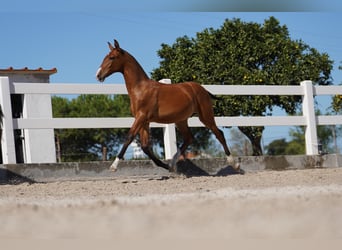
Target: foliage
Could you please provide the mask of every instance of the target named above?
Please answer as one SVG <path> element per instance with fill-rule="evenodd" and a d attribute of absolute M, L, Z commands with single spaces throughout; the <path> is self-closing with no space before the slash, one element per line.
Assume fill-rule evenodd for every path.
<path fill-rule="evenodd" d="M 332 97 L 332 102 L 331 107 L 334 113 L 337 114 L 341 114 L 342 112 L 342 95 L 340 94 L 336 95 Z M 342 65 L 340 65 L 339 68 L 339 70 L 342 70 Z"/>
<path fill-rule="evenodd" d="M 287 155 L 294 155 L 305 154 L 305 127 L 301 126 L 298 126 L 293 129 L 290 129 L 290 133 L 289 131 L 290 136 L 292 139 L 287 146 L 285 153 Z"/>
<path fill-rule="evenodd" d="M 114 157 L 117 152 L 118 147 L 122 144 L 126 137 L 127 133 L 127 129 L 56 129 L 55 133 L 57 144 L 57 148 L 60 148 L 62 161 L 80 161 L 99 160 L 99 158 L 106 159 L 108 154 Z M 53 112 L 54 118 L 63 117 L 121 117 L 130 116 L 129 107 L 129 100 L 128 96 L 98 95 L 81 95 L 74 99 L 70 100 L 66 98 L 56 96 L 52 98 Z"/>
<path fill-rule="evenodd" d="M 270 143 L 266 148 L 267 151 L 269 155 L 298 155 L 305 154 L 305 144 L 304 127 L 296 127 L 293 129 L 291 129 L 289 133 L 291 138 L 291 141 L 287 142 L 285 138 L 275 140 Z"/>
<path fill-rule="evenodd" d="M 291 139 L 288 143 L 284 138 L 272 141 L 266 148 L 269 155 L 292 155 L 305 154 L 305 127 L 301 126 L 297 126 L 292 129 L 290 129 L 289 134 Z M 335 150 L 331 148 L 332 130 L 330 126 L 317 126 L 317 134 L 319 143 L 322 145 L 322 153 L 329 153 Z"/>
<path fill-rule="evenodd" d="M 339 114 L 341 114 L 342 112 L 342 95 L 335 95 L 334 97 L 333 95 L 332 102 L 332 108 L 334 112 L 334 113 Z"/>
<path fill-rule="evenodd" d="M 233 85 L 237 84 L 250 85 L 260 84 L 271 85 L 298 85 L 301 81 L 309 79 L 318 84 L 330 84 L 330 75 L 332 67 L 332 62 L 326 53 L 321 53 L 300 40 L 291 40 L 286 25 L 281 25 L 276 18 L 271 17 L 262 24 L 251 22 L 244 22 L 239 19 L 226 20 L 219 29 L 209 28 L 197 33 L 196 37 L 192 38 L 185 36 L 177 38 L 173 45 L 162 44 L 158 54 L 161 59 L 159 68 L 153 70 L 152 75 L 153 79 L 171 78 L 173 82 L 195 81 L 201 84 L 225 84 Z M 222 101 L 216 103 L 215 108 L 216 115 L 225 116 L 257 116 L 272 115 L 272 108 L 277 105 L 290 114 L 295 112 L 301 100 L 300 96 L 224 96 Z M 253 155 L 262 155 L 261 144 L 261 138 L 264 128 L 259 126 L 249 128 L 239 128 L 251 141 L 253 148 Z"/>
<path fill-rule="evenodd" d="M 265 148 L 269 155 L 285 155 L 286 149 L 288 145 L 288 143 L 285 138 L 281 138 L 283 139 L 278 139 L 273 141 L 267 146 Z"/>

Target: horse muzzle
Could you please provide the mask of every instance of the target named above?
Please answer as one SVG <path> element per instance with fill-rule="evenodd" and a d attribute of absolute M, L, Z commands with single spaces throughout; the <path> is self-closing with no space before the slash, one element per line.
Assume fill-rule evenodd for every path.
<path fill-rule="evenodd" d="M 104 82 L 105 78 L 102 78 L 97 76 L 97 80 L 102 83 Z"/>
<path fill-rule="evenodd" d="M 99 82 L 104 82 L 105 78 L 105 77 L 101 75 L 101 72 L 102 68 L 101 67 L 97 70 L 96 75 L 96 77 Z"/>

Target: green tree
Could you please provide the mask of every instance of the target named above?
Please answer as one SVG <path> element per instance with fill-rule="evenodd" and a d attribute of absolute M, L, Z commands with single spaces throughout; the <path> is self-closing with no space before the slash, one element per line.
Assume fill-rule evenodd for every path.
<path fill-rule="evenodd" d="M 292 130 L 291 128 L 289 133 L 292 140 L 289 142 L 286 148 L 285 153 L 287 155 L 296 155 L 305 154 L 306 151 L 305 146 L 305 127 L 301 126 L 298 126 L 293 129 Z"/>
<path fill-rule="evenodd" d="M 272 155 L 286 155 L 286 150 L 288 146 L 288 143 L 285 138 L 281 138 L 283 139 L 278 139 L 273 141 L 267 146 L 265 148 L 267 152 L 267 154 Z"/>
<path fill-rule="evenodd" d="M 277 139 L 273 141 L 267 146 L 265 148 L 267 152 L 267 154 L 272 155 L 292 155 L 305 154 L 305 142 L 304 127 L 301 127 L 297 126 L 297 127 L 290 129 L 289 134 L 291 139 L 288 143 L 285 138 Z"/>
<path fill-rule="evenodd" d="M 106 160 L 108 154 L 114 156 L 117 152 L 118 147 L 122 144 L 127 134 L 127 129 L 57 129 L 55 133 L 57 145 L 57 151 L 60 151 L 60 155 L 59 159 L 62 161 L 79 161 L 100 160 L 98 159 Z M 129 100 L 128 96 L 124 96 L 118 95 L 114 97 L 113 95 L 81 95 L 76 98 L 71 100 L 61 97 L 56 96 L 52 98 L 53 112 L 53 116 L 66 118 L 67 117 L 125 117 L 130 116 L 129 107 Z"/>
<path fill-rule="evenodd" d="M 196 81 L 201 84 L 222 84 L 233 85 L 237 84 L 250 85 L 260 84 L 267 85 L 299 85 L 301 81 L 309 79 L 318 84 L 330 84 L 330 75 L 332 67 L 332 62 L 326 53 L 319 53 L 316 49 L 311 47 L 300 40 L 292 40 L 285 25 L 281 25 L 276 18 L 271 17 L 262 24 L 251 22 L 244 22 L 239 19 L 226 20 L 219 29 L 209 28 L 197 33 L 196 37 L 190 38 L 186 36 L 178 38 L 173 45 L 162 44 L 158 54 L 161 59 L 159 68 L 153 70 L 152 75 L 153 79 L 171 78 L 173 82 Z M 272 108 L 277 105 L 290 114 L 295 113 L 301 101 L 300 96 L 224 96 L 223 101 L 216 102 L 215 107 L 216 115 L 227 116 L 259 116 L 272 115 Z M 238 127 L 251 142 L 253 149 L 253 155 L 262 155 L 261 138 L 265 127 Z"/>
<path fill-rule="evenodd" d="M 332 102 L 332 108 L 335 114 L 341 114 L 342 112 L 342 95 L 335 95 L 334 97 L 333 95 Z"/>
<path fill-rule="evenodd" d="M 333 113 L 337 114 L 341 114 L 342 112 L 342 95 L 340 94 L 333 96 L 332 99 L 331 107 L 333 111 Z M 340 65 L 339 68 L 339 70 L 342 70 L 342 65 Z"/>
<path fill-rule="evenodd" d="M 289 135 L 291 139 L 288 143 L 284 138 L 275 140 L 270 143 L 266 148 L 268 155 L 292 155 L 305 154 L 306 150 L 305 145 L 305 126 L 297 126 L 289 130 Z M 332 130 L 330 126 L 317 126 L 317 135 L 319 143 L 322 145 L 322 153 L 329 153 L 334 151 L 331 146 L 332 138 L 332 134 L 333 136 Z M 321 113 L 317 110 L 316 114 L 318 115 Z"/>
<path fill-rule="evenodd" d="M 337 94 L 332 97 L 332 101 L 331 106 L 332 114 L 337 115 L 341 115 L 342 113 L 342 94 Z M 337 153 L 339 153 L 339 151 L 337 143 L 338 137 L 340 137 L 342 134 L 342 125 L 333 125 L 331 127 L 333 135 L 333 137 L 332 135 L 334 142 L 333 141 L 333 145 L 334 143 L 332 152 Z M 341 65 L 339 66 L 339 70 L 342 70 L 342 65 Z M 342 85 L 342 83 L 339 84 Z M 341 63 L 342 64 L 342 62 L 339 63 Z"/>

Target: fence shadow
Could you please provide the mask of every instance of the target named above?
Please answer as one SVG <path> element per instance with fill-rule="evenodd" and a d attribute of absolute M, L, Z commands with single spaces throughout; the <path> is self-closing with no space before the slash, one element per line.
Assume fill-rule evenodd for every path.
<path fill-rule="evenodd" d="M 226 176 L 240 174 L 245 174 L 244 170 L 240 169 L 241 170 L 236 170 L 231 166 L 229 165 L 222 168 L 215 174 L 210 174 L 206 171 L 192 162 L 191 160 L 187 159 L 186 160 L 182 160 L 178 162 L 177 163 L 177 168 L 176 173 L 185 175 L 187 177 L 211 176 Z"/>

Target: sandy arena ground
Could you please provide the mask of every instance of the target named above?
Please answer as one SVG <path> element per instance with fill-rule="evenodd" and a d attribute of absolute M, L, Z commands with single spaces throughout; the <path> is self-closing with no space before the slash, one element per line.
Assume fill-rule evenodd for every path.
<path fill-rule="evenodd" d="M 157 240 L 172 239 L 228 239 L 237 237 L 254 238 L 342 238 L 342 168 L 277 171 L 264 171 L 224 177 L 162 178 L 119 178 L 111 180 L 81 181 L 65 181 L 61 182 L 8 185 L 0 185 L 0 239 L 15 239 L 19 238 L 40 239 L 89 238 L 96 239 L 115 239 L 119 240 L 152 238 Z"/>

